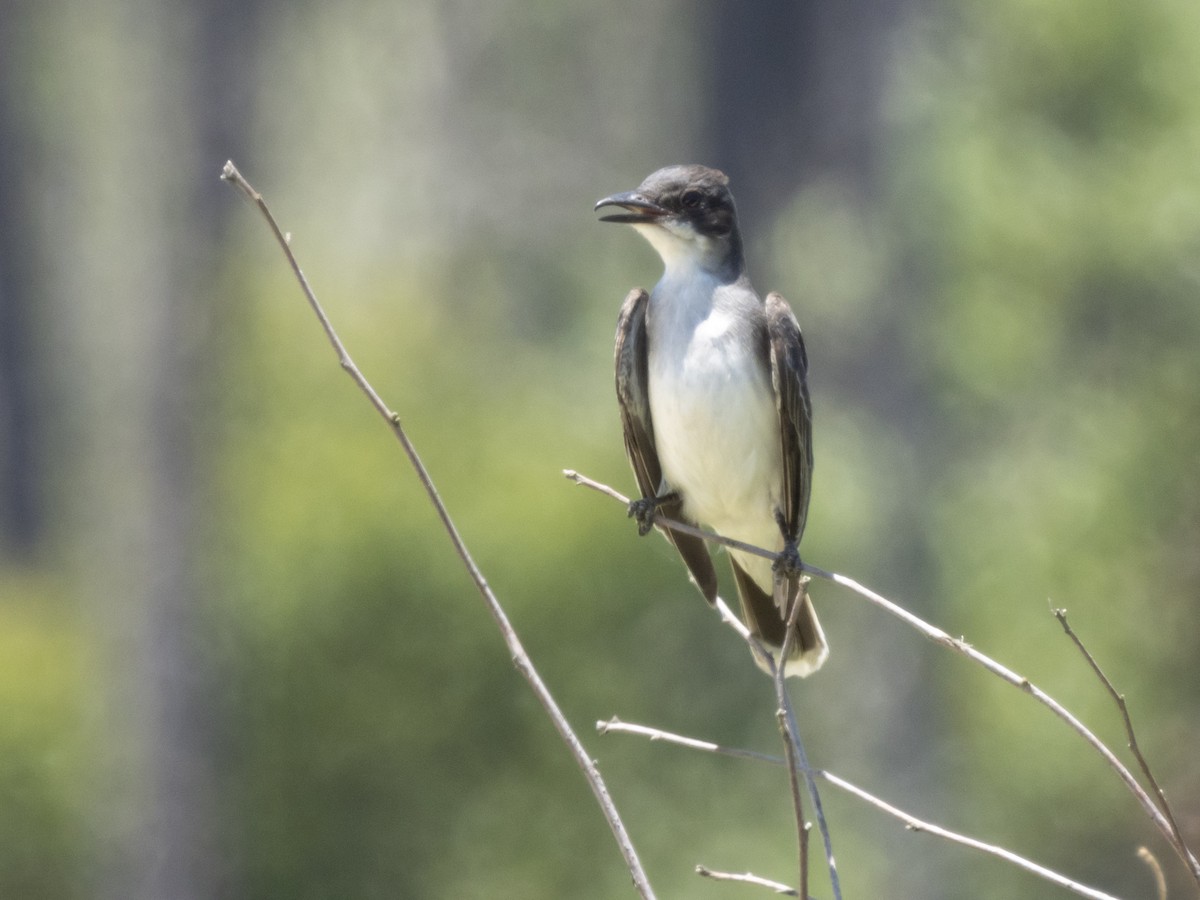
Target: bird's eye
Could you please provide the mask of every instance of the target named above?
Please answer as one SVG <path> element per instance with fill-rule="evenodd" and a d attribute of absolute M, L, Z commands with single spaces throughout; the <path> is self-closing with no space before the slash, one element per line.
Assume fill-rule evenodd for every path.
<path fill-rule="evenodd" d="M 683 207 L 689 209 L 697 208 L 701 205 L 703 198 L 700 192 L 696 190 L 688 190 L 683 193 L 680 201 Z"/>

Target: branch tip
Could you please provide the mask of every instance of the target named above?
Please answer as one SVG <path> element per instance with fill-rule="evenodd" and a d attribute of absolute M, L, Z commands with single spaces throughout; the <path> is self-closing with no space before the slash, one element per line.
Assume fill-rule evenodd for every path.
<path fill-rule="evenodd" d="M 1165 874 L 1156 856 L 1147 847 L 1143 846 L 1138 848 L 1136 855 L 1151 871 L 1155 882 L 1158 900 L 1168 900 L 1168 888 Z"/>
<path fill-rule="evenodd" d="M 996 845 L 986 843 L 917 818 L 838 776 L 824 770 L 815 770 L 811 774 L 902 822 L 905 829 L 913 833 L 924 833 L 1001 859 L 1029 873 L 1091 900 L 1119 900 L 1112 895 L 1087 886 Z M 612 731 L 648 737 L 655 736 L 665 742 L 722 755 L 747 758 L 782 766 L 789 765 L 788 760 L 715 744 L 645 726 L 622 722 Z M 747 880 L 738 875 L 723 880 Z M 698 866 L 697 873 L 704 875 L 709 870 L 700 871 L 706 867 Z M 712 877 L 721 879 L 724 873 L 715 873 Z M 806 822 L 806 829 L 812 826 Z"/>
<path fill-rule="evenodd" d="M 654 900 L 655 895 L 629 836 L 594 760 L 588 754 L 526 653 L 503 608 L 467 548 L 416 449 L 401 426 L 398 414 L 390 410 L 368 380 L 354 364 L 303 272 L 290 246 L 291 235 L 282 230 L 263 197 L 241 175 L 230 159 L 222 169 L 222 179 L 231 183 L 255 203 L 281 248 L 313 312 L 319 321 L 339 361 L 382 418 L 389 423 L 427 494 L 452 544 L 495 622 L 515 664 L 550 719 L 588 783 L 617 843 L 635 885 L 643 900 Z"/>
<path fill-rule="evenodd" d="M 1171 846 L 1188 870 L 1194 882 L 1200 886 L 1200 862 L 1183 837 L 1163 792 L 1138 749 L 1124 699 L 1103 674 L 1067 623 L 1065 608 L 1052 609 L 1053 613 L 1090 663 L 1117 703 L 1129 733 L 1130 745 L 1153 792 L 1146 791 L 1133 774 L 1100 739 L 1063 705 L 1024 677 L 976 649 L 962 637 L 956 639 L 895 603 L 853 579 L 835 572 L 826 571 L 805 563 L 801 570 L 849 589 L 890 615 L 901 620 L 930 640 L 948 647 L 977 664 L 993 675 L 1031 696 L 1073 730 L 1102 758 L 1125 785 L 1143 811 Z M 776 554 L 659 516 L 655 525 L 771 559 L 778 558 Z M 605 494 L 628 505 L 629 501 L 613 489 L 576 473 L 572 480 Z M 716 604 L 723 620 L 737 628 L 739 622 L 718 596 Z M 752 636 L 743 632 L 743 637 L 754 646 L 759 646 Z M 1107 897 L 1095 891 L 1086 896 Z"/>
<path fill-rule="evenodd" d="M 800 893 L 787 885 L 769 880 L 749 873 L 739 874 L 715 871 L 702 865 L 696 865 L 695 870 L 697 875 L 715 880 L 745 883 L 767 888 L 782 896 L 799 897 Z"/>

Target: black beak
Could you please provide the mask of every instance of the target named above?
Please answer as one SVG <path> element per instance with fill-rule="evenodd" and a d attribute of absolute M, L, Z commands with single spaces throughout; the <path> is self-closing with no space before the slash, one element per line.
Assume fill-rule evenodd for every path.
<path fill-rule="evenodd" d="M 599 221 L 627 224 L 647 223 L 654 222 L 670 214 L 668 210 L 652 202 L 636 191 L 611 195 L 596 203 L 594 211 L 606 206 L 617 206 L 626 209 L 629 213 L 602 216 Z"/>

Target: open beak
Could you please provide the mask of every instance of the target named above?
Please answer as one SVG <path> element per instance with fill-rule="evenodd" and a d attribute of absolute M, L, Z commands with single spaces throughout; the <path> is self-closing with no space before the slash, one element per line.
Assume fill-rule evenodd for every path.
<path fill-rule="evenodd" d="M 599 221 L 627 224 L 652 223 L 670 214 L 668 210 L 650 201 L 636 191 L 611 195 L 596 203 L 594 211 L 607 206 L 618 206 L 629 212 L 602 216 Z"/>

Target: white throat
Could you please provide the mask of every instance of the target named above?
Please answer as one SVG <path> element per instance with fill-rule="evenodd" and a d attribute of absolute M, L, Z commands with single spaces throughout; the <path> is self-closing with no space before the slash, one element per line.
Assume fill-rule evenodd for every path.
<path fill-rule="evenodd" d="M 678 274 L 699 270 L 717 270 L 722 263 L 723 247 L 713 238 L 699 234 L 688 225 L 670 221 L 658 223 L 639 223 L 631 226 L 649 242 L 662 259 L 668 276 L 679 270 Z"/>

